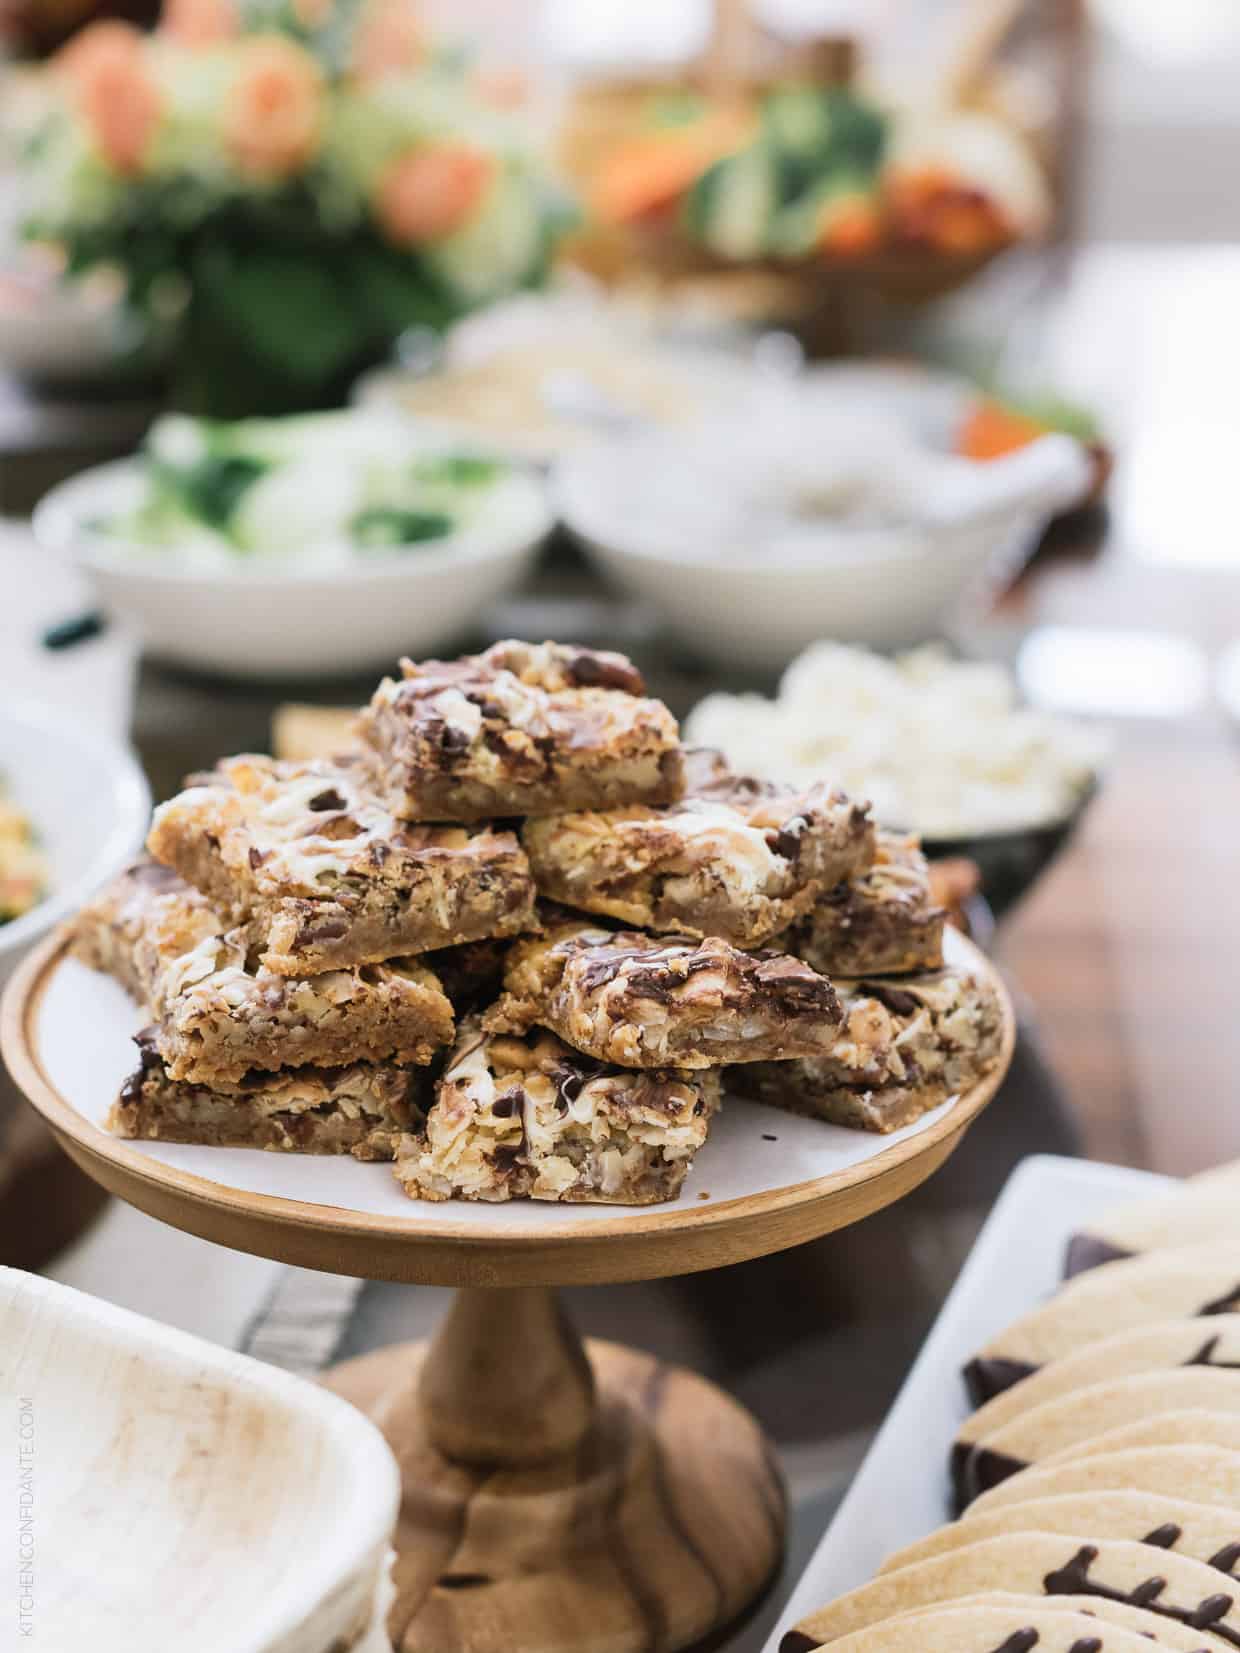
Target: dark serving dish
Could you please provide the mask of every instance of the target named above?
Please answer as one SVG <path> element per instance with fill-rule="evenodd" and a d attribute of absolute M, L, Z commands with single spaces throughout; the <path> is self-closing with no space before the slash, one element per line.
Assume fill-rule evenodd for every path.
<path fill-rule="evenodd" d="M 974 861 L 981 872 L 982 892 L 995 920 L 1001 920 L 1032 887 L 1070 841 L 1099 787 L 1097 776 L 1080 795 L 1071 813 L 1060 821 L 1037 827 L 982 835 L 923 839 L 924 852 L 930 860 L 964 857 Z"/>

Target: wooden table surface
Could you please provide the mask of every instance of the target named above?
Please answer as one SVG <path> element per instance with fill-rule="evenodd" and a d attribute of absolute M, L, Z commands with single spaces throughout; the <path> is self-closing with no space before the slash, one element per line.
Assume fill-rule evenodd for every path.
<path fill-rule="evenodd" d="M 999 950 L 1035 1005 L 1046 1048 L 1080 1121 L 1087 1155 L 1181 1174 L 1240 1155 L 1240 1040 L 1240 728 L 1231 724 L 1211 685 L 1222 649 L 1240 639 L 1240 540 L 1232 507 L 1240 442 L 1240 333 L 1235 314 L 1240 248 L 1107 250 L 1085 254 L 1055 304 L 1043 336 L 1047 382 L 1072 385 L 1101 408 L 1120 456 L 1110 494 L 1108 522 L 1097 540 L 1039 559 L 1000 609 L 1001 622 L 1023 628 L 1068 628 L 1080 645 L 1054 686 L 1067 702 L 1132 708 L 1107 720 L 1116 742 L 1106 781 L 1076 841 L 1005 927 Z"/>

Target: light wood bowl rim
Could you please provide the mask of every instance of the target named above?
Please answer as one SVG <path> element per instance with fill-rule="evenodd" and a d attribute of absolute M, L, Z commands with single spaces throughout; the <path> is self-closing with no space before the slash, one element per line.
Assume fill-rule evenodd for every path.
<path fill-rule="evenodd" d="M 35 948 L 15 973 L 0 1005 L 0 1051 L 16 1083 L 82 1169 L 135 1207 L 204 1238 L 280 1261 L 368 1278 L 412 1280 L 450 1285 L 561 1284 L 674 1276 L 769 1253 L 856 1222 L 909 1192 L 943 1162 L 998 1088 L 1012 1059 L 1016 1030 L 1013 1008 L 998 970 L 974 944 L 961 938 L 964 965 L 987 979 L 998 993 L 1002 1023 L 999 1052 L 991 1070 L 931 1126 L 860 1163 L 824 1177 L 689 1209 L 627 1208 L 625 1214 L 584 1224 L 561 1218 L 535 1231 L 493 1235 L 434 1216 L 410 1221 L 231 1188 L 161 1162 L 87 1121 L 48 1079 L 37 1053 L 35 1019 L 43 994 L 70 945 L 64 928 Z"/>

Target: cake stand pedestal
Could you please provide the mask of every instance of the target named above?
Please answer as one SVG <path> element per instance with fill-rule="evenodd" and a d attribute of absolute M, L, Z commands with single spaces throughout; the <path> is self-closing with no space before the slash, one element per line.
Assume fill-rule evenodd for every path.
<path fill-rule="evenodd" d="M 398 1345 L 347 1363 L 328 1375 L 329 1386 L 370 1413 L 398 1454 L 405 1491 L 397 1541 L 395 1645 L 410 1649 L 631 1649 L 683 1647 L 740 1615 L 773 1575 L 783 1548 L 784 1502 L 778 1470 L 754 1420 L 714 1385 L 642 1353 L 602 1341 L 583 1345 L 550 1289 L 525 1287 L 461 1290 L 430 1345 Z"/>
<path fill-rule="evenodd" d="M 369 1278 L 459 1287 L 449 1313 L 430 1343 L 390 1347 L 335 1368 L 324 1381 L 373 1417 L 401 1462 L 404 1496 L 396 1540 L 396 1603 L 389 1621 L 398 1653 L 666 1653 L 719 1637 L 754 1604 L 779 1567 L 785 1528 L 784 1494 L 772 1450 L 753 1418 L 710 1382 L 609 1342 L 581 1343 L 551 1288 L 678 1275 L 767 1254 L 844 1227 L 899 1199 L 939 1167 L 996 1091 L 1011 1058 L 1015 1028 L 1010 1003 L 989 961 L 953 935 L 952 958 L 993 981 L 1003 1008 L 1003 1032 L 994 1066 L 975 1086 L 913 1130 L 890 1141 L 846 1139 L 866 1157 L 806 1180 L 791 1142 L 817 1141 L 811 1122 L 786 1123 L 789 1180 L 781 1183 L 753 1147 L 778 1138 L 754 1131 L 712 1141 L 698 1158 L 703 1180 L 735 1192 L 652 1208 L 469 1207 L 398 1202 L 377 1168 L 232 1151 L 122 1142 L 98 1127 L 118 1085 L 108 1060 L 67 1055 L 65 1041 L 109 1040 L 120 991 L 67 958 L 65 941 L 52 937 L 13 978 L 0 1018 L 3 1054 L 14 1077 L 79 1166 L 112 1192 L 159 1219 L 218 1243 L 292 1264 Z M 313 1186 L 313 1199 L 266 1191 L 292 1178 Z M 742 1122 L 747 1104 L 732 1102 L 733 1120 Z"/>

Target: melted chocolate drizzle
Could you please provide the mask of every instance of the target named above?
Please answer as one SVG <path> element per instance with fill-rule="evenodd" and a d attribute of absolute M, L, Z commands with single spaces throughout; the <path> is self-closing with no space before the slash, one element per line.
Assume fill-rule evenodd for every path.
<path fill-rule="evenodd" d="M 1198 1311 L 1198 1315 L 1205 1316 L 1237 1312 L 1240 1308 L 1240 1282 L 1217 1299 L 1203 1305 Z"/>
<path fill-rule="evenodd" d="M 1169 1550 L 1177 1544 L 1182 1534 L 1182 1528 L 1173 1522 L 1168 1522 L 1156 1528 L 1140 1541 L 1145 1544 Z"/>
<path fill-rule="evenodd" d="M 1028 1653 L 1041 1640 L 1038 1631 L 1031 1626 L 1017 1630 L 1007 1637 L 1001 1645 L 994 1649 L 992 1653 Z"/>
<path fill-rule="evenodd" d="M 975 1408 L 1034 1373 L 1039 1368 L 1028 1362 L 999 1357 L 977 1356 L 966 1365 L 963 1374 L 970 1399 Z"/>
<path fill-rule="evenodd" d="M 810 1653 L 824 1645 L 805 1633 L 795 1628 L 785 1633 L 780 1642 L 779 1653 Z"/>
<path fill-rule="evenodd" d="M 1090 1578 L 1089 1570 L 1100 1553 L 1095 1546 L 1085 1545 L 1063 1567 L 1047 1574 L 1042 1583 L 1047 1595 L 1089 1595 L 1135 1606 L 1186 1625 L 1192 1629 L 1207 1630 L 1240 1649 L 1240 1631 L 1222 1622 L 1231 1610 L 1235 1600 L 1233 1596 L 1221 1593 L 1208 1596 L 1192 1608 L 1174 1606 L 1158 1600 L 1167 1586 L 1166 1578 L 1154 1576 L 1140 1583 L 1127 1593 Z"/>
<path fill-rule="evenodd" d="M 1216 1361 L 1212 1357 L 1221 1340 L 1219 1334 L 1207 1339 L 1199 1351 L 1186 1362 L 1185 1366 L 1197 1366 L 1212 1367 L 1218 1369 L 1240 1369 L 1240 1362 Z"/>

